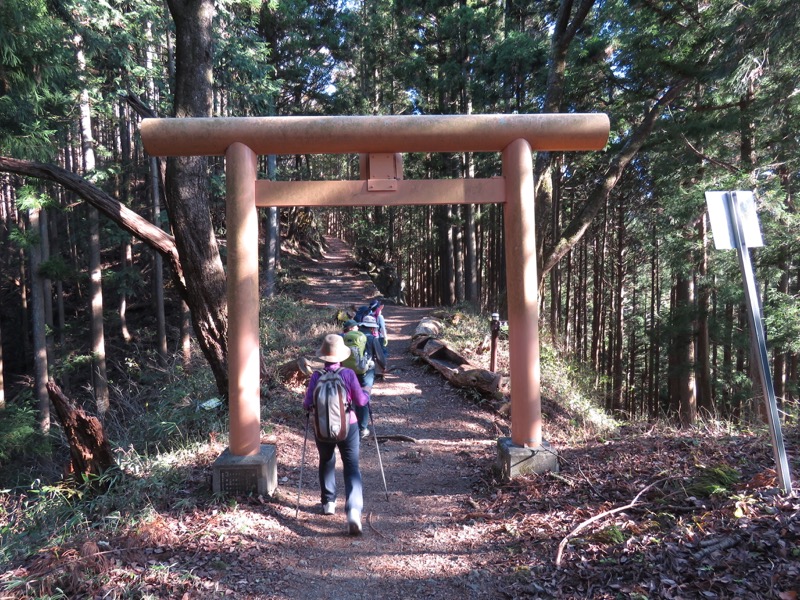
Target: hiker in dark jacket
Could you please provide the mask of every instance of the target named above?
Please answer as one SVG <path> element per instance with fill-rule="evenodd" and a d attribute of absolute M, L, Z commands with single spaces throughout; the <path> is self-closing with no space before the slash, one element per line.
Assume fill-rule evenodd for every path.
<path fill-rule="evenodd" d="M 358 428 L 354 426 L 357 422 L 355 411 L 349 411 L 349 420 L 350 426 L 347 438 L 338 442 L 324 442 L 316 440 L 319 457 L 319 477 L 321 492 L 322 513 L 326 515 L 334 515 L 336 506 L 335 451 L 337 446 L 342 459 L 346 498 L 345 507 L 349 533 L 354 536 L 362 533 L 361 516 L 363 508 L 363 497 L 362 480 L 359 464 L 360 440 Z M 324 369 L 328 371 L 340 368 L 341 361 L 350 356 L 351 352 L 340 335 L 328 334 L 324 339 L 319 352 L 319 358 L 324 361 Z M 355 373 L 351 369 L 342 368 L 340 375 L 345 385 L 351 406 L 356 407 L 366 407 L 370 398 L 364 394 Z M 321 374 L 318 370 L 312 374 L 306 392 L 303 406 L 308 412 L 312 409 L 314 398 L 314 390 Z"/>
<path fill-rule="evenodd" d="M 360 330 L 366 335 L 367 341 L 365 350 L 365 354 L 371 357 L 371 365 L 363 375 L 358 375 L 359 381 L 365 394 L 371 400 L 371 392 L 378 368 L 382 373 L 386 366 L 386 361 L 381 344 L 380 340 L 377 336 L 378 330 L 378 324 L 374 317 L 366 315 L 360 325 Z M 355 407 L 362 439 L 368 437 L 370 433 L 368 426 L 369 422 L 369 405 L 362 407 Z"/>
<path fill-rule="evenodd" d="M 385 321 L 382 311 L 385 305 L 381 299 L 373 299 L 369 305 L 369 314 L 376 319 L 378 330 L 376 335 L 380 340 L 383 351 L 385 357 L 388 358 L 388 339 Z"/>

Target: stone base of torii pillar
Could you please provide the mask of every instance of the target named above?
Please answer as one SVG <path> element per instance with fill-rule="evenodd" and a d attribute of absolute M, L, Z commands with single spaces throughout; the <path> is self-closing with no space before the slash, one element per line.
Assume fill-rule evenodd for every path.
<path fill-rule="evenodd" d="M 277 488 L 277 454 L 275 445 L 262 444 L 257 454 L 243 456 L 233 455 L 227 447 L 215 461 L 212 467 L 212 490 L 214 494 L 223 494 L 238 495 L 254 493 L 264 496 L 272 496 Z"/>
<path fill-rule="evenodd" d="M 498 458 L 496 468 L 504 480 L 509 480 L 532 473 L 559 472 L 558 452 L 546 441 L 542 441 L 540 446 L 533 448 L 514 445 L 510 437 L 502 437 L 497 439 Z"/>

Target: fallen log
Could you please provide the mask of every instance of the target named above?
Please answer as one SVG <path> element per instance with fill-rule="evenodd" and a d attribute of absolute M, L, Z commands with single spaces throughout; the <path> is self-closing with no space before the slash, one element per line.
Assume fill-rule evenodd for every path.
<path fill-rule="evenodd" d="M 413 335 L 413 339 L 421 336 L 436 337 L 440 336 L 445 324 L 440 320 L 432 317 L 424 317 L 417 326 Z"/>
<path fill-rule="evenodd" d="M 461 355 L 449 348 L 442 342 L 427 335 L 418 335 L 412 339 L 411 348 L 412 354 L 419 357 L 441 374 L 452 384 L 458 387 L 474 389 L 485 395 L 496 396 L 500 388 L 501 378 L 499 374 L 473 365 Z"/>
<path fill-rule="evenodd" d="M 305 357 L 300 357 L 277 366 L 277 372 L 282 382 L 289 383 L 300 383 L 307 380 L 315 370 L 319 370 L 324 366 L 323 362 L 317 359 L 309 359 Z"/>

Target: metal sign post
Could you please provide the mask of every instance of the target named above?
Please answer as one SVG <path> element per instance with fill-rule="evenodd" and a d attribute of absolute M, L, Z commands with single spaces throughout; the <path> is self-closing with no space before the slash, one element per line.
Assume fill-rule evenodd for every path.
<path fill-rule="evenodd" d="M 705 195 L 716 249 L 737 249 L 740 267 L 742 274 L 751 335 L 751 344 L 754 356 L 758 357 L 757 366 L 764 394 L 779 484 L 787 496 L 792 493 L 791 478 L 780 425 L 780 421 L 768 357 L 765 332 L 762 316 L 762 309 L 756 280 L 748 248 L 763 246 L 753 193 L 749 191 L 733 191 L 731 192 L 706 192 Z"/>

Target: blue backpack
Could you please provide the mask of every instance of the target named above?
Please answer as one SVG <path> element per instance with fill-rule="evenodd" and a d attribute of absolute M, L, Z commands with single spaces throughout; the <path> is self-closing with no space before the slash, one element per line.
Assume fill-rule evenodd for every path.
<path fill-rule="evenodd" d="M 368 305 L 363 305 L 357 309 L 356 314 L 355 312 L 354 320 L 360 325 L 364 318 L 370 314 L 370 309 Z"/>

